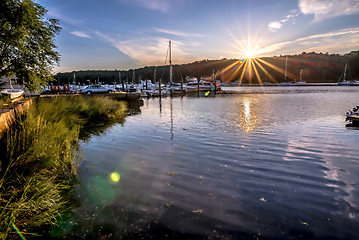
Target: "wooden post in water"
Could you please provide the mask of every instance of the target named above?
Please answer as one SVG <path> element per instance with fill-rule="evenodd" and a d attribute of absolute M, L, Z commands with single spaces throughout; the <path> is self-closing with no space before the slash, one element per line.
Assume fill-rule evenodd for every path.
<path fill-rule="evenodd" d="M 198 85 L 197 86 L 198 94 L 198 98 L 200 96 L 199 91 L 200 93 L 199 88 L 200 88 L 199 85 L 200 81 L 198 79 L 197 81 Z"/>
<path fill-rule="evenodd" d="M 159 96 L 161 99 L 161 77 L 159 80 Z"/>
<path fill-rule="evenodd" d="M 124 80 L 122 80 L 122 91 L 125 91 L 124 82 Z"/>
<path fill-rule="evenodd" d="M 183 78 L 181 76 L 181 97 L 183 97 Z"/>

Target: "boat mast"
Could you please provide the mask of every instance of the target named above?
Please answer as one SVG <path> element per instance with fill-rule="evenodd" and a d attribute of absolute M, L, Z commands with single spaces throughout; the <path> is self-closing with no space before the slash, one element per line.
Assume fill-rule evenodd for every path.
<path fill-rule="evenodd" d="M 12 82 L 11 84 L 12 81 L 10 76 L 9 78 L 10 92 L 12 92 L 13 87 L 12 86 Z"/>
<path fill-rule="evenodd" d="M 156 69 L 155 67 L 154 72 L 153 82 L 155 85 L 156 81 Z"/>
<path fill-rule="evenodd" d="M 343 81 L 344 83 L 345 81 L 346 75 L 347 63 L 346 63 L 344 72 Z"/>
<path fill-rule="evenodd" d="M 287 62 L 288 56 L 286 56 L 285 70 L 284 81 L 286 81 L 287 73 Z"/>
<path fill-rule="evenodd" d="M 169 42 L 169 56 L 170 70 L 170 83 L 172 83 L 172 67 L 171 52 L 171 39 Z"/>

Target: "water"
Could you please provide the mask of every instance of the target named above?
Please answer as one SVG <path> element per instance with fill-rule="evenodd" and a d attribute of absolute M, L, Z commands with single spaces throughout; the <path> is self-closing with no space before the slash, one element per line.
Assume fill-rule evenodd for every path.
<path fill-rule="evenodd" d="M 80 145 L 86 161 L 81 165 L 79 176 L 81 181 L 74 194 L 79 203 L 73 210 L 73 215 L 61 225 L 68 237 L 103 239 L 244 239 L 358 239 L 357 232 L 359 212 L 359 129 L 345 127 L 345 112 L 359 104 L 359 87 L 267 87 L 263 88 L 232 88 L 240 94 L 196 98 L 196 97 L 153 99 L 146 99 L 138 114 L 127 117 L 124 124 L 115 126 L 99 136 L 95 136 Z"/>

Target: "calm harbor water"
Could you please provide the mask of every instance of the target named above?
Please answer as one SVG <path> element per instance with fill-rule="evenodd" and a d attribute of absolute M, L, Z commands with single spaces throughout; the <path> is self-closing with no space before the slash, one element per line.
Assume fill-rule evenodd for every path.
<path fill-rule="evenodd" d="M 359 129 L 345 127 L 345 112 L 359 104 L 359 87 L 337 87 L 294 87 L 230 88 L 239 94 L 199 97 L 145 99 L 142 107 L 126 118 L 125 124 L 114 126 L 98 136 L 94 136 L 80 144 L 85 160 L 81 165 L 79 176 L 80 182 L 73 196 L 79 201 L 68 219 L 61 224 L 61 231 L 71 238 L 114 239 L 320 239 L 358 239 L 359 213 Z"/>

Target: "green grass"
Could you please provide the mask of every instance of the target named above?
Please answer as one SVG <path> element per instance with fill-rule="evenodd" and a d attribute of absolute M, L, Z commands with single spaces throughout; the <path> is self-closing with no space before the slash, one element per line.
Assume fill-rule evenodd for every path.
<path fill-rule="evenodd" d="M 97 133 L 96 129 L 102 131 L 104 127 L 116 123 L 123 123 L 127 110 L 126 103 L 104 98 L 59 97 L 49 101 L 42 101 L 32 105 L 21 120 L 6 134 L 6 157 L 1 158 L 2 165 L 0 183 L 0 239 L 18 239 L 19 237 L 11 223 L 13 223 L 25 237 L 30 237 L 35 235 L 37 229 L 44 225 L 54 225 L 59 217 L 71 207 L 71 190 L 75 182 L 79 156 L 78 143 L 79 138 L 88 136 L 89 129 L 92 135 Z"/>
<path fill-rule="evenodd" d="M 11 100 L 9 96 L 7 96 L 0 94 L 0 108 L 11 102 Z"/>

